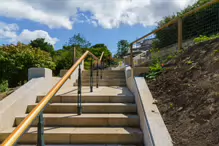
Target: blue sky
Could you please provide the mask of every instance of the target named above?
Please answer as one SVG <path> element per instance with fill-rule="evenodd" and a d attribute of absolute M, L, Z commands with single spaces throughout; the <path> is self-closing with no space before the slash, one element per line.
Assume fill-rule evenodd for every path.
<path fill-rule="evenodd" d="M 44 37 L 47 41 L 54 45 L 56 50 L 62 48 L 66 41 L 75 34 L 80 33 L 93 44 L 100 43 L 106 44 L 113 54 L 116 53 L 117 42 L 122 39 L 128 40 L 130 42 L 148 33 L 154 29 L 156 22 L 162 19 L 162 17 L 175 13 L 189 4 L 191 4 L 191 0 L 160 0 L 156 1 L 150 0 L 91 0 L 82 1 L 74 0 L 57 1 L 51 0 L 31 0 L 33 1 L 21 0 L 17 1 L 13 0 L 1 0 L 0 11 L 0 44 L 16 43 L 18 41 L 25 43 L 27 43 L 31 40 L 40 37 Z"/>
<path fill-rule="evenodd" d="M 38 30 L 42 30 L 47 31 L 50 35 L 52 37 L 56 37 L 60 40 L 55 44 L 55 49 L 61 49 L 63 45 L 67 42 L 69 38 L 78 33 L 82 34 L 86 39 L 92 43 L 92 45 L 99 43 L 104 43 L 110 50 L 113 54 L 116 53 L 117 47 L 117 42 L 120 40 L 124 39 L 129 41 L 129 42 L 133 41 L 138 37 L 140 37 L 148 33 L 153 30 L 156 26 L 151 26 L 145 27 L 139 24 L 134 25 L 130 26 L 126 24 L 122 24 L 119 28 L 107 29 L 102 28 L 104 27 L 96 26 L 86 23 L 79 23 L 75 24 L 72 30 L 65 29 L 63 28 L 55 29 L 51 29 L 44 25 L 28 20 L 17 20 L 12 18 L 0 17 L 0 22 L 4 22 L 8 24 L 15 23 L 19 24 L 19 29 L 17 32 L 19 35 L 23 29 L 27 29 L 31 31 Z M 9 42 L 5 40 L 0 40 L 0 44 L 6 44 Z"/>

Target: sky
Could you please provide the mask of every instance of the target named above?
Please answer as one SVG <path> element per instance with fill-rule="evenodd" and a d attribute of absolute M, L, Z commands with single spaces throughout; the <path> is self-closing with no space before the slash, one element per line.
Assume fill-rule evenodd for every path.
<path fill-rule="evenodd" d="M 175 13 L 189 5 L 193 4 L 196 0 L 0 0 L 0 44 L 14 44 L 18 42 L 27 43 L 37 38 L 43 38 L 54 46 L 56 50 L 61 49 L 64 44 L 75 34 L 79 33 L 92 43 L 92 45 L 99 43 L 104 43 L 114 55 L 116 53 L 118 41 L 123 39 L 131 42 L 155 29 L 156 23 L 164 17 Z"/>

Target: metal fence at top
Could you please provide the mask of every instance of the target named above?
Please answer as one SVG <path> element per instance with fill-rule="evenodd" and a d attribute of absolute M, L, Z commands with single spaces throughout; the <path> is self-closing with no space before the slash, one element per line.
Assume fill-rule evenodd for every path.
<path fill-rule="evenodd" d="M 130 56 L 130 66 L 144 66 L 154 57 L 166 58 L 170 55 L 175 53 L 181 49 L 184 49 L 190 46 L 195 44 L 194 39 L 201 36 L 210 36 L 219 34 L 219 0 L 213 0 L 207 3 L 188 12 L 181 16 L 175 18 L 161 27 L 142 37 L 138 39 L 131 43 Z M 149 42 L 147 41 L 152 40 L 147 48 L 143 48 L 144 42 Z M 150 53 L 153 52 L 153 55 Z"/>

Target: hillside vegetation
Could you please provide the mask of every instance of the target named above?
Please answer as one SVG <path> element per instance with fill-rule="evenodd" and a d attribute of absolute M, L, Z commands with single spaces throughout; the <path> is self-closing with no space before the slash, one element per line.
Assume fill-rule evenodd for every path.
<path fill-rule="evenodd" d="M 219 145 L 219 140 L 218 136 L 219 132 L 219 39 L 213 39 L 215 40 L 203 41 L 187 49 L 176 56 L 166 63 L 165 63 L 159 76 L 153 80 L 147 80 L 150 89 L 154 97 L 157 101 L 156 103 L 161 113 L 175 145 L 180 146 L 214 146 Z"/>

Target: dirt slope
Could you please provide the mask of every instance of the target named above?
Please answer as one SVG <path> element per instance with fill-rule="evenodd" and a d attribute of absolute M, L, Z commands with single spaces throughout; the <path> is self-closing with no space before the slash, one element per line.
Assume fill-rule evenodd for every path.
<path fill-rule="evenodd" d="M 167 64 L 166 69 L 155 81 L 147 81 L 154 98 L 158 101 L 157 104 L 173 140 L 174 144 L 178 146 L 219 146 L 219 39 L 211 41 L 205 42 L 194 46 L 190 48 L 181 55 Z"/>

